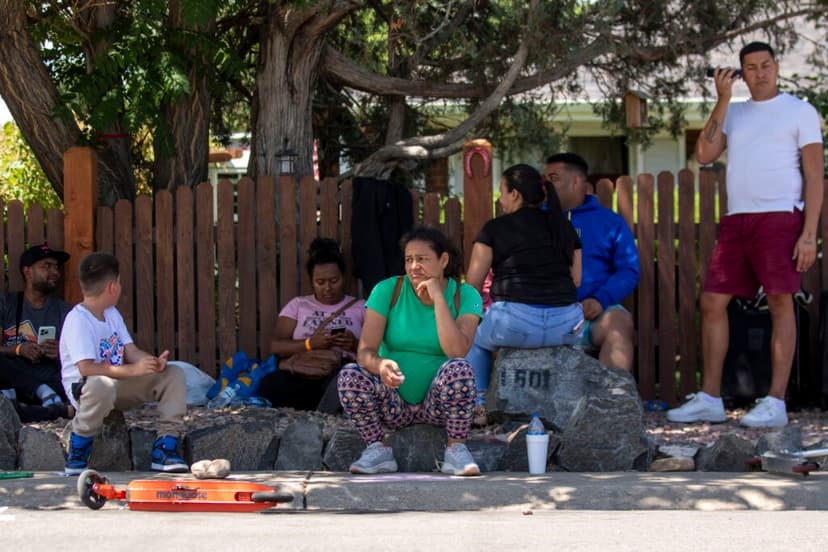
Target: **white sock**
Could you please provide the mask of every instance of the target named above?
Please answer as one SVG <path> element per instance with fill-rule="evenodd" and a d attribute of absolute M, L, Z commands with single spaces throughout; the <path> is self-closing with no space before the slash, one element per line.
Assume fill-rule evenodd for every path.
<path fill-rule="evenodd" d="M 701 390 L 698 394 L 704 401 L 713 404 L 722 404 L 722 400 L 721 397 L 714 397 L 702 391 Z"/>
<path fill-rule="evenodd" d="M 59 404 L 63 401 L 52 388 L 45 384 L 41 384 L 36 390 L 36 395 L 41 401 L 43 406 L 48 406 L 52 404 Z"/>
<path fill-rule="evenodd" d="M 10 400 L 15 400 L 16 398 L 16 392 L 14 388 L 12 388 L 8 389 L 0 390 L 0 394 L 1 394 Z"/>

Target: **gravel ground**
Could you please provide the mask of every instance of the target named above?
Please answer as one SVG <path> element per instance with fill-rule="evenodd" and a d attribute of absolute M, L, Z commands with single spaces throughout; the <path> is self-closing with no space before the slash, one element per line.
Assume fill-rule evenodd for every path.
<path fill-rule="evenodd" d="M 667 421 L 665 412 L 645 412 L 644 421 L 647 434 L 659 445 L 680 445 L 688 444 L 702 446 L 711 445 L 724 433 L 734 433 L 755 443 L 764 434 L 773 430 L 742 427 L 738 420 L 746 413 L 745 409 L 728 410 L 728 420 L 720 424 L 701 423 L 691 424 L 672 423 Z M 805 409 L 795 412 L 789 412 L 789 425 L 801 428 L 803 445 L 809 447 L 828 439 L 828 412 L 817 409 Z"/>

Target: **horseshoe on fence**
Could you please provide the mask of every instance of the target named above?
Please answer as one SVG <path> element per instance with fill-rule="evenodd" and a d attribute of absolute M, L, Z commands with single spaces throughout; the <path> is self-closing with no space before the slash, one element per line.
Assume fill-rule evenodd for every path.
<path fill-rule="evenodd" d="M 482 158 L 484 163 L 484 172 L 483 176 L 488 176 L 490 171 L 491 159 L 491 155 L 485 147 L 481 146 L 475 146 L 466 153 L 464 161 L 466 175 L 471 178 L 472 176 L 471 161 L 475 154 L 479 154 Z"/>

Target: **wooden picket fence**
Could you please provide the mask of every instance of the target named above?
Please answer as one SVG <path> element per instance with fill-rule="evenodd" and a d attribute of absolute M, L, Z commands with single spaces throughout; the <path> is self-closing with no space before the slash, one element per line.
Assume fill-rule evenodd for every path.
<path fill-rule="evenodd" d="M 115 254 L 120 260 L 123 292 L 119 307 L 139 346 L 152 351 L 171 350 L 172 357 L 193 363 L 213 375 L 222 361 L 240 349 L 253 356 L 267 356 L 269 334 L 280 308 L 294 296 L 311 292 L 304 268 L 307 247 L 315 236 L 339 239 L 347 259 L 351 252 L 351 183 L 283 176 L 278 179 L 263 177 L 258 180 L 220 181 L 216 190 L 208 183 L 175 190 L 95 209 L 95 249 Z M 720 185 L 723 173 L 702 170 L 698 182 L 691 171 L 680 171 L 677 182 L 672 173 L 619 178 L 616 183 L 599 181 L 596 192 L 603 204 L 614 208 L 625 218 L 637 237 L 641 260 L 641 280 L 637 291 L 625 302 L 636 318 L 637 378 L 642 399 L 660 398 L 674 405 L 682 395 L 696 390 L 701 360 L 697 299 L 704 272 L 714 244 L 719 209 L 724 210 L 727 200 Z M 18 201 L 0 205 L 6 217 L 0 228 L 0 250 L 7 254 L 4 270 L 0 270 L 0 285 L 9 290 L 21 289 L 22 283 L 17 264 L 24 245 L 47 241 L 56 249 L 64 246 L 63 213 L 33 205 L 26 212 Z M 414 220 L 442 228 L 460 247 L 469 240 L 468 228 L 479 228 L 489 214 L 478 206 L 470 211 L 483 214 L 478 221 L 462 220 L 459 199 L 414 193 Z M 828 258 L 823 257 L 803 278 L 803 287 L 818 297 L 826 282 Z M 819 309 L 817 299 L 808 308 L 811 322 L 803 361 L 818 363 L 816 331 Z M 821 234 L 828 235 L 828 216 L 823 212 Z M 348 289 L 359 294 L 358 282 L 351 281 Z M 466 203 L 478 200 L 467 192 Z"/>
<path fill-rule="evenodd" d="M 317 236 L 339 239 L 347 259 L 351 258 L 351 183 L 326 179 L 319 183 L 310 178 L 280 177 L 277 187 L 273 179 L 265 176 L 256 183 L 246 177 L 235 185 L 228 180 L 218 182 L 215 225 L 213 188 L 208 182 L 191 189 L 179 187 L 174 196 L 165 190 L 152 197 L 139 197 L 134 204 L 122 200 L 113 208 L 99 207 L 96 229 L 97 249 L 113 253 L 121 260 L 123 295 L 119 308 L 136 336 L 137 344 L 149 350 L 171 350 L 176 358 L 193 362 L 212 374 L 220 361 L 241 350 L 252 356 L 267 356 L 269 335 L 281 307 L 298 294 L 311 294 L 310 282 L 304 270 L 308 245 Z M 453 229 L 460 223 L 458 200 L 448 199 L 447 220 L 441 224 L 440 197 L 428 193 L 422 200 L 422 214 L 415 219 Z M 350 293 L 358 293 L 357 282 L 350 281 Z"/>

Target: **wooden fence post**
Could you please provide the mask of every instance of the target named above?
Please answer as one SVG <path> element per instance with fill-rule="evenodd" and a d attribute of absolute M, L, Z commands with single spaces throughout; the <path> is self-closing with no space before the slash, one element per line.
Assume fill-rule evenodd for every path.
<path fill-rule="evenodd" d="M 463 195 L 464 199 L 463 218 L 463 241 L 464 267 L 468 267 L 473 241 L 485 222 L 491 219 L 493 214 L 492 167 L 492 146 L 488 141 L 480 139 L 465 143 L 463 147 Z"/>
<path fill-rule="evenodd" d="M 77 277 L 78 267 L 82 258 L 95 249 L 95 218 L 98 197 L 97 178 L 97 154 L 89 147 L 72 147 L 64 155 L 64 248 L 72 256 L 64 268 L 64 298 L 70 305 L 82 301 L 82 295 Z"/>

